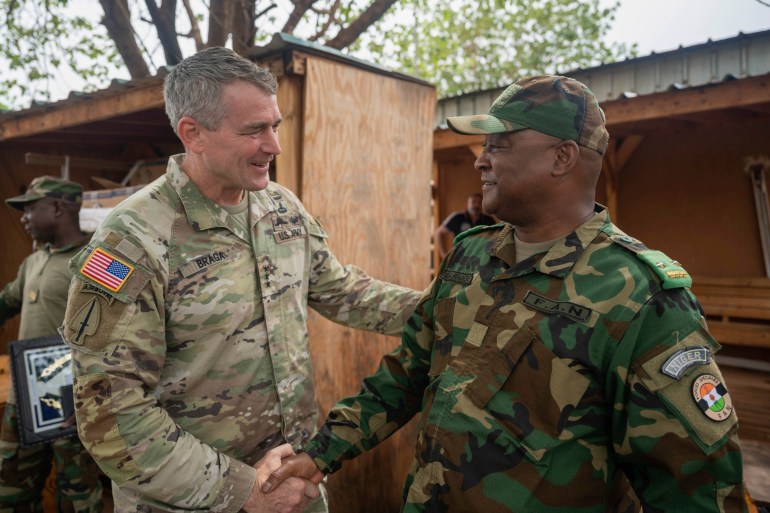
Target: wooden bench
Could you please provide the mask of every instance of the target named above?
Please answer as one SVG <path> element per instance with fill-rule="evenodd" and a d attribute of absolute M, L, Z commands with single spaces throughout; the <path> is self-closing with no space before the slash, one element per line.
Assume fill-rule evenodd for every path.
<path fill-rule="evenodd" d="M 721 343 L 770 349 L 770 278 L 693 277 L 692 290 L 704 308 L 709 330 L 716 340 Z"/>

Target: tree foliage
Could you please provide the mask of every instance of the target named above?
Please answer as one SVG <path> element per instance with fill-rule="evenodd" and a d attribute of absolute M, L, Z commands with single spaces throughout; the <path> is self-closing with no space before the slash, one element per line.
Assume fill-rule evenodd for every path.
<path fill-rule="evenodd" d="M 600 9 L 597 0 L 205 0 L 101 0 L 84 4 L 84 0 L 0 0 L 0 68 L 9 70 L 0 77 L 0 108 L 21 108 L 33 100 L 49 100 L 51 88 L 66 76 L 79 77 L 86 85 L 64 87 L 88 91 L 106 86 L 111 77 L 128 72 L 131 78 L 144 78 L 206 46 L 228 45 L 241 54 L 267 42 L 276 31 L 286 32 L 336 48 L 435 83 L 441 96 L 499 85 L 526 73 L 565 70 L 616 58 L 629 49 L 602 43 L 616 8 Z M 89 16 L 77 15 L 76 6 L 90 7 Z"/>
<path fill-rule="evenodd" d="M 378 62 L 408 74 L 424 78 L 436 84 L 440 96 L 451 96 L 470 91 L 500 87 L 530 74 L 565 72 L 636 55 L 636 45 L 607 44 L 603 40 L 611 26 L 618 3 L 603 9 L 596 0 L 403 0 L 398 8 L 389 13 L 356 44 L 354 50 L 365 50 L 378 57 Z M 409 23 L 398 23 L 396 19 L 407 19 Z"/>
<path fill-rule="evenodd" d="M 66 14 L 67 0 L 49 0 L 45 2 L 2 0 L 0 6 L 0 68 L 4 70 L 0 84 L 0 108 L 8 108 L 19 105 L 23 100 L 47 100 L 53 82 L 60 80 L 60 70 L 67 68 L 87 83 L 100 83 L 106 79 L 110 70 L 119 62 L 109 39 L 105 33 L 93 30 L 93 24 L 83 16 L 74 16 Z"/>

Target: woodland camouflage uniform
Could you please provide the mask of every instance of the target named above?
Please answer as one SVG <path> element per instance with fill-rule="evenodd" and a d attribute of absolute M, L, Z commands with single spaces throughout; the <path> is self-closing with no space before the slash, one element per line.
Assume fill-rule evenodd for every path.
<path fill-rule="evenodd" d="M 511 224 L 475 228 L 458 238 L 457 245 L 441 266 L 440 274 L 409 320 L 400 348 L 386 357 L 376 375 L 366 379 L 361 393 L 336 405 L 319 434 L 306 449 L 322 469 L 335 469 L 339 462 L 375 445 L 422 411 L 415 457 L 404 489 L 406 512 L 581 512 L 636 511 L 638 507 L 626 502 L 627 475 L 646 512 L 744 512 L 741 455 L 736 433 L 737 421 L 728 392 L 722 393 L 721 415 L 704 413 L 694 397 L 693 385 L 700 377 L 713 384 L 725 383 L 712 357 L 720 347 L 706 330 L 699 305 L 687 286 L 687 273 L 661 253 L 651 251 L 613 227 L 605 210 L 599 210 L 593 218 L 546 252 L 516 264 Z"/>
<path fill-rule="evenodd" d="M 728 389 L 713 358 L 720 346 L 708 333 L 702 309 L 689 288 L 692 280 L 684 269 L 661 252 L 651 250 L 613 225 L 605 208 L 596 204 L 593 215 L 545 251 L 517 261 L 513 226 L 507 223 L 472 229 L 458 236 L 437 277 L 408 322 L 399 348 L 385 357 L 377 373 L 365 380 L 360 394 L 343 400 L 331 411 L 324 426 L 304 449 L 326 473 L 387 437 L 415 415 L 421 413 L 415 456 L 404 486 L 404 512 L 480 513 L 633 512 L 642 504 L 645 513 L 738 513 L 746 510 L 736 415 Z M 523 79 L 510 87 L 494 102 L 489 114 L 447 119 L 451 128 L 463 134 L 487 134 L 532 129 L 604 154 L 608 139 L 603 113 L 591 91 L 581 83 L 565 77 L 540 76 Z"/>
<path fill-rule="evenodd" d="M 401 331 L 418 298 L 418 292 L 372 279 L 358 268 L 340 265 L 327 246 L 325 231 L 289 190 L 271 182 L 265 190 L 248 193 L 248 228 L 239 224 L 226 210 L 204 197 L 179 166 L 181 156 L 171 157 L 167 173 L 120 204 L 104 222 L 90 244 L 72 263 L 74 278 L 62 333 L 73 351 L 78 428 L 81 439 L 113 483 L 116 511 L 199 511 L 237 512 L 248 496 L 257 478 L 253 466 L 269 449 L 287 441 L 299 448 L 316 430 L 317 414 L 306 324 L 308 305 L 328 318 L 348 326 L 395 335 Z"/>

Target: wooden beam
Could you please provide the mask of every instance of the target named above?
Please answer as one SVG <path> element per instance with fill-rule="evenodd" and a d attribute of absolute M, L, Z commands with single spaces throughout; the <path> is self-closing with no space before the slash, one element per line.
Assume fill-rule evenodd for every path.
<path fill-rule="evenodd" d="M 675 91 L 670 91 L 630 98 L 610 101 L 601 104 L 606 115 L 608 129 L 617 124 L 648 120 L 737 107 L 745 107 L 770 102 L 770 74 L 761 76 L 747 78 Z"/>
<path fill-rule="evenodd" d="M 602 172 L 605 176 L 605 191 L 607 199 L 607 207 L 612 220 L 617 226 L 619 215 L 617 209 L 617 187 L 618 161 L 617 140 L 611 137 L 602 164 Z"/>
<path fill-rule="evenodd" d="M 303 128 L 304 106 L 303 100 L 304 86 L 304 77 L 298 76 L 284 75 L 279 78 L 277 98 L 282 117 L 282 123 L 279 131 L 282 153 L 276 156 L 276 181 L 290 189 L 301 198 L 302 194 L 302 176 Z"/>
<path fill-rule="evenodd" d="M 118 161 L 97 159 L 81 157 L 69 157 L 69 168 L 79 168 L 98 169 L 112 171 L 128 171 L 132 164 Z M 65 164 L 66 156 L 50 155 L 29 152 L 25 154 L 25 163 L 30 164 L 50 166 L 61 166 Z"/>
<path fill-rule="evenodd" d="M 641 143 L 645 137 L 638 135 L 630 135 L 622 140 L 622 143 L 616 148 L 615 169 L 616 173 L 620 172 Z"/>
<path fill-rule="evenodd" d="M 29 113 L 21 115 L 0 123 L 0 141 L 4 141 L 40 133 L 52 131 L 87 123 L 113 118 L 121 115 L 163 106 L 163 82 L 159 81 L 147 86 L 116 91 L 116 94 L 97 94 L 85 100 L 62 101 L 49 107 L 36 109 Z"/>
<path fill-rule="evenodd" d="M 484 140 L 484 135 L 476 135 L 472 136 L 459 134 L 448 129 L 436 129 L 434 131 L 433 146 L 434 150 L 446 149 L 458 147 L 463 147 L 476 144 L 483 144 Z"/>

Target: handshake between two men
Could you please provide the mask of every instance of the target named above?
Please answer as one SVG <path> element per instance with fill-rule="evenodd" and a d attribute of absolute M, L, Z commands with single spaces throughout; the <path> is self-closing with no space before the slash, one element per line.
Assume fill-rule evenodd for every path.
<path fill-rule="evenodd" d="M 254 465 L 257 473 L 257 479 L 250 495 L 242 509 L 248 513 L 300 513 L 313 500 L 318 498 L 320 494 L 318 485 L 324 476 L 307 453 L 295 454 L 290 444 L 284 444 L 268 451 L 266 455 Z"/>

